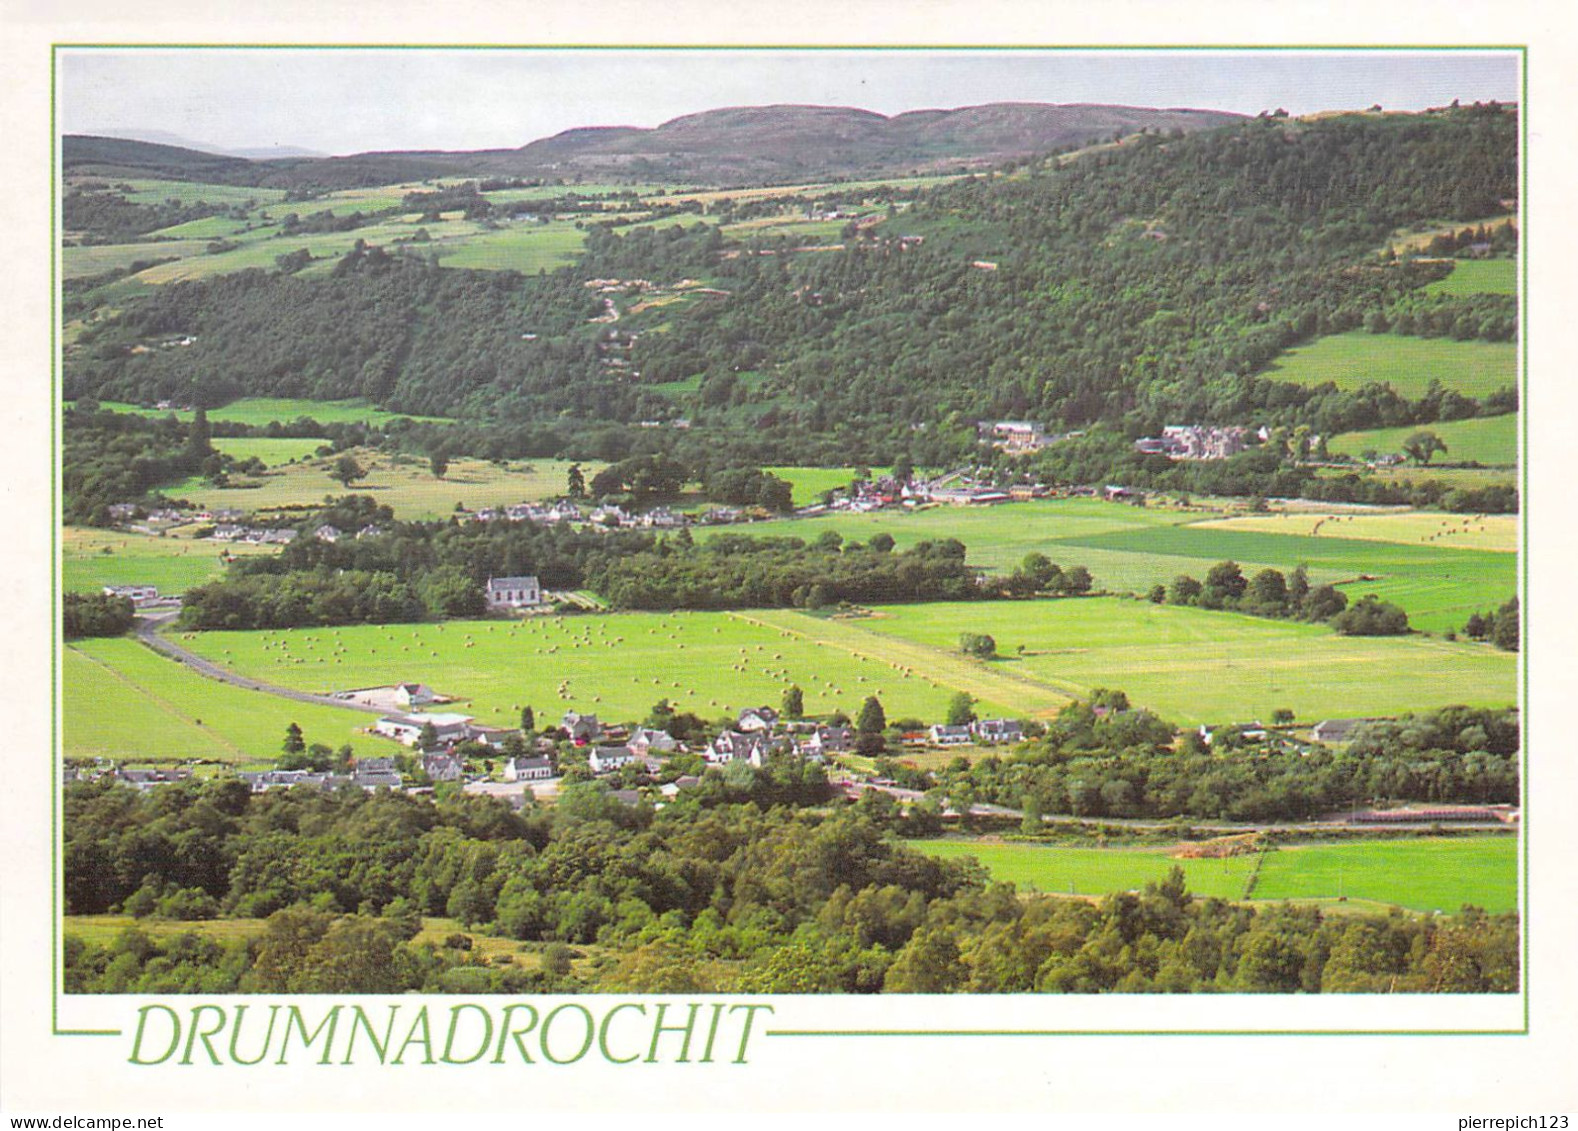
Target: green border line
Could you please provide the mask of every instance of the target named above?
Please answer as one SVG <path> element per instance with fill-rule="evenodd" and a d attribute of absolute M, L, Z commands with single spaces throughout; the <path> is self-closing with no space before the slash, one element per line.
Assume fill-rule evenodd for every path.
<path fill-rule="evenodd" d="M 1520 72 L 1519 232 L 1520 432 L 1520 618 L 1526 628 L 1529 589 L 1529 414 L 1527 402 L 1529 379 L 1527 208 L 1529 144 L 1527 44 L 1432 45 L 1428 44 L 1355 45 L 1347 44 L 1256 45 L 1206 44 L 1168 45 L 1060 44 L 759 44 L 755 45 L 659 44 L 523 44 L 271 43 L 267 44 L 54 42 L 51 46 L 50 73 L 50 240 L 52 406 L 50 414 L 51 592 L 50 615 L 51 779 L 51 1027 L 53 1036 L 121 1036 L 123 1030 L 61 1029 L 59 1023 L 62 951 L 61 872 L 61 750 L 59 683 L 60 520 L 59 447 L 62 426 L 59 351 L 59 207 L 61 140 L 57 122 L 58 62 L 61 50 L 365 50 L 573 52 L 840 52 L 873 51 L 1126 53 L 1179 55 L 1202 52 L 1281 54 L 1333 52 L 1516 53 Z M 1527 1036 L 1530 1032 L 1529 955 L 1530 853 L 1526 819 L 1519 827 L 1522 860 L 1520 902 L 1522 1029 L 1470 1030 L 1358 1029 L 1353 1030 L 1231 1029 L 1187 1030 L 882 1030 L 764 1030 L 769 1037 L 919 1037 L 1226 1036 Z M 1520 631 L 1521 718 L 1521 814 L 1527 816 L 1529 793 L 1528 761 L 1529 677 L 1528 644 Z M 991 1001 L 995 995 L 969 995 Z"/>
<path fill-rule="evenodd" d="M 1125 1037 L 1210 1036 L 1239 1037 L 1288 1036 L 1306 1037 L 1411 1036 L 1524 1036 L 1526 1032 L 1516 1029 L 1492 1030 L 1421 1030 L 1399 1029 L 1260 1030 L 1252 1029 L 1168 1030 L 991 1030 L 977 1029 L 955 1030 L 768 1030 L 762 1034 L 768 1037 L 1076 1037 L 1103 1036 Z M 989 998 L 993 995 L 977 995 Z"/>

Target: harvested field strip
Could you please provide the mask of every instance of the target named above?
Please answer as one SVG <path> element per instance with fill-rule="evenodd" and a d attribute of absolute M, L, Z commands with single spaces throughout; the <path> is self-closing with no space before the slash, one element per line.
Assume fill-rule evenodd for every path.
<path fill-rule="evenodd" d="M 1084 689 L 1063 681 L 1047 681 L 989 670 L 979 663 L 937 648 L 869 631 L 853 622 L 826 620 L 790 611 L 760 611 L 749 614 L 730 614 L 764 626 L 790 631 L 822 647 L 835 648 L 855 656 L 922 674 L 936 686 L 964 690 L 985 705 L 1014 714 L 1051 717 Z"/>

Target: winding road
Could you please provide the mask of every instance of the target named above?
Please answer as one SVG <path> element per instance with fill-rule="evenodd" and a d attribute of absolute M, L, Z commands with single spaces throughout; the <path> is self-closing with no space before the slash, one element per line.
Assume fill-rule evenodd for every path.
<path fill-rule="evenodd" d="M 347 700 L 287 688 L 242 676 L 186 649 L 159 632 L 179 615 L 179 609 L 152 614 L 139 614 L 136 618 L 135 629 L 138 639 L 147 646 L 183 664 L 196 673 L 223 683 L 300 702 L 330 706 L 383 716 L 389 712 L 385 709 Z"/>

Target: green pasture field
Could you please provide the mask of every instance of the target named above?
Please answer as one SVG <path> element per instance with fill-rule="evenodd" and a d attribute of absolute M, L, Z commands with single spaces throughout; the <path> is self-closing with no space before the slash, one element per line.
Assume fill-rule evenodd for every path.
<path fill-rule="evenodd" d="M 1474 462 L 1489 466 L 1516 466 L 1518 455 L 1519 418 L 1516 413 L 1499 416 L 1440 422 L 1421 426 L 1351 432 L 1335 436 L 1327 443 L 1330 452 L 1347 454 L 1357 457 L 1369 449 L 1382 454 L 1402 454 L 1403 444 L 1418 431 L 1431 431 L 1447 445 L 1446 453 L 1435 458 L 1447 462 Z M 1433 477 L 1437 469 L 1427 466 L 1409 468 L 1417 481 Z"/>
<path fill-rule="evenodd" d="M 123 269 L 136 262 L 176 257 L 203 256 L 208 241 L 204 238 L 146 243 L 116 244 L 86 247 L 70 246 L 62 248 L 62 276 L 66 279 L 102 274 L 111 270 Z"/>
<path fill-rule="evenodd" d="M 1464 296 L 1478 294 L 1499 294 L 1516 295 L 1518 290 L 1517 263 L 1513 258 L 1480 260 L 1456 260 L 1452 271 L 1446 278 L 1430 284 L 1425 289 L 1425 293 Z"/>
<path fill-rule="evenodd" d="M 994 881 L 1012 883 L 1021 890 L 1060 894 L 1097 895 L 1141 889 L 1148 883 L 1164 881 L 1173 866 L 1183 868 L 1189 892 L 1201 897 L 1240 900 L 1256 862 L 1253 855 L 1211 859 L 1175 859 L 1170 848 L 1071 848 L 1049 845 L 948 839 L 903 841 L 906 846 L 943 859 L 976 858 L 986 868 Z"/>
<path fill-rule="evenodd" d="M 426 460 L 396 457 L 356 448 L 352 452 L 369 474 L 346 487 L 328 475 L 339 457 L 306 460 L 274 469 L 260 479 L 246 481 L 259 486 L 218 488 L 199 478 L 167 486 L 166 493 L 211 508 L 229 507 L 252 510 L 322 503 L 326 495 L 365 494 L 392 508 L 400 520 L 444 519 L 453 514 L 458 503 L 471 510 L 556 497 L 565 493 L 570 462 L 545 460 L 501 466 L 477 459 L 454 459 L 441 480 L 433 476 Z M 583 463 L 588 479 L 604 465 Z"/>
<path fill-rule="evenodd" d="M 1492 836 L 1366 841 L 1281 847 L 1266 854 L 1251 898 L 1256 901 L 1348 899 L 1424 912 L 1454 913 L 1466 903 L 1496 914 L 1517 907 L 1517 843 L 1514 837 Z M 1141 889 L 1146 883 L 1162 881 L 1174 865 L 1183 868 L 1189 890 L 1197 896 L 1241 900 L 1256 857 L 1244 856 L 1215 859 L 1173 859 L 1170 849 L 1130 848 L 1072 848 L 1021 843 L 925 840 L 905 842 L 918 850 L 944 858 L 976 857 L 996 880 L 1013 883 L 1021 889 L 1055 893 L 1096 894 Z"/>
<path fill-rule="evenodd" d="M 1156 583 L 1167 583 L 1181 571 L 1201 579 L 1213 563 L 1224 560 L 1238 561 L 1247 576 L 1266 565 L 1286 571 L 1306 563 L 1312 582 L 1341 582 L 1351 601 L 1370 593 L 1402 605 L 1415 629 L 1434 632 L 1456 629 L 1476 609 L 1500 604 L 1517 591 L 1517 561 L 1514 554 L 1448 547 L 1441 541 L 1406 544 L 1320 535 L 1273 534 L 1192 524 L 1141 528 L 1063 538 L 1052 558 L 1060 563 L 1083 562 L 1103 587 L 1143 592 Z"/>
<path fill-rule="evenodd" d="M 1256 884 L 1254 898 L 1268 900 L 1344 897 L 1398 905 L 1417 911 L 1455 912 L 1468 903 L 1495 914 L 1516 909 L 1518 894 L 1517 838 L 1509 836 L 1411 839 L 1288 846 L 1267 855 Z"/>
<path fill-rule="evenodd" d="M 841 512 L 806 518 L 792 518 L 753 524 L 743 530 L 752 536 L 798 537 L 811 542 L 826 530 L 836 530 L 847 541 L 867 542 L 876 533 L 889 533 L 900 550 L 922 541 L 955 538 L 967 545 L 971 564 L 996 572 L 1010 572 L 1031 551 L 1043 552 L 1063 566 L 1081 562 L 1058 548 L 1058 541 L 1081 534 L 1143 529 L 1186 521 L 1200 513 L 1134 507 L 1091 499 L 1034 500 L 991 507 L 932 506 L 913 511 Z M 801 471 L 776 470 L 798 484 Z M 817 475 L 806 476 L 807 483 L 816 483 Z"/>
<path fill-rule="evenodd" d="M 223 545 L 173 536 L 164 537 L 113 530 L 67 527 L 61 533 L 64 591 L 95 591 L 106 585 L 148 584 L 157 586 L 161 594 L 177 594 L 220 577 L 225 567 L 220 554 L 243 555 L 276 553 L 279 548 L 238 544 Z"/>
<path fill-rule="evenodd" d="M 327 442 L 320 438 L 278 438 L 220 437 L 212 440 L 212 446 L 220 452 L 242 460 L 258 457 L 266 466 L 275 467 L 312 457 L 316 450 Z"/>
<path fill-rule="evenodd" d="M 1441 522 L 1456 530 L 1461 517 L 1424 512 L 1396 523 L 1388 538 L 1332 536 L 1374 518 L 1327 524 L 1318 536 L 1308 535 L 1315 521 L 1265 515 L 1266 529 L 1242 525 L 1250 519 L 1223 520 L 1222 511 L 1154 506 L 1143 508 L 1093 499 L 1058 499 L 1006 504 L 987 508 L 930 507 L 913 512 L 844 513 L 757 523 L 742 529 L 752 536 L 798 537 L 811 542 L 825 530 L 834 529 L 847 541 L 865 541 L 878 532 L 889 533 L 901 549 L 927 539 L 957 538 L 967 546 L 969 563 L 996 573 L 1008 573 L 1034 550 L 1062 566 L 1086 565 L 1103 591 L 1142 593 L 1185 572 L 1200 580 L 1215 562 L 1234 559 L 1248 576 L 1265 567 L 1287 572 L 1306 563 L 1312 583 L 1342 583 L 1351 600 L 1370 592 L 1402 604 L 1415 628 L 1433 633 L 1459 629 L 1470 613 L 1502 603 L 1516 591 L 1516 558 L 1479 547 L 1487 541 L 1499 551 L 1511 548 L 1512 520 L 1492 516 L 1470 525 L 1487 529 L 1430 538 Z"/>
<path fill-rule="evenodd" d="M 1296 513 L 1289 512 L 1243 516 L 1197 523 L 1194 528 L 1247 531 L 1304 537 L 1330 536 L 1345 540 L 1378 541 L 1412 545 L 1436 542 L 1450 548 L 1515 553 L 1518 548 L 1519 521 L 1516 515 L 1470 516 L 1421 511 L 1386 513 L 1326 513 L 1316 510 Z"/>
<path fill-rule="evenodd" d="M 805 506 L 815 502 L 826 490 L 848 488 L 858 469 L 853 467 L 837 468 L 797 467 L 767 467 L 762 470 L 792 483 L 794 506 Z M 868 468 L 875 476 L 890 473 L 891 468 Z"/>
<path fill-rule="evenodd" d="M 141 272 L 138 277 L 151 284 L 202 279 L 252 268 L 274 270 L 278 256 L 306 249 L 317 259 L 336 258 L 351 250 L 359 240 L 377 246 L 389 246 L 396 240 L 411 238 L 420 226 L 427 226 L 430 232 L 441 225 L 418 225 L 413 218 L 388 218 L 378 223 L 344 232 L 300 234 L 275 239 L 276 227 L 257 229 L 241 240 L 239 248 L 217 254 L 197 254 Z M 469 235 L 482 230 L 480 225 L 458 220 L 443 224 L 447 235 Z"/>
<path fill-rule="evenodd" d="M 380 754 L 395 748 L 391 741 L 359 733 L 375 720 L 370 713 L 299 702 L 210 680 L 128 638 L 76 641 L 63 649 L 63 748 L 67 758 L 109 757 L 117 760 L 163 762 L 198 759 L 243 763 L 279 758 L 285 728 L 292 720 L 300 725 L 308 742 L 322 742 L 336 748 L 347 742 L 364 751 L 375 748 Z"/>
<path fill-rule="evenodd" d="M 1388 716 L 1457 704 L 1504 706 L 1516 703 L 1516 657 L 1481 645 L 1411 637 L 1342 637 L 1327 627 L 1120 598 L 1074 598 L 1020 602 L 958 603 L 880 607 L 870 618 L 845 623 L 853 630 L 923 645 L 939 652 L 956 651 L 962 633 L 984 633 L 994 636 L 1001 659 L 982 666 L 989 670 L 1018 677 L 1070 695 L 1083 695 L 1098 687 L 1124 689 L 1131 701 L 1183 726 L 1268 720 L 1277 708 L 1291 708 L 1299 720 L 1362 716 Z"/>
<path fill-rule="evenodd" d="M 208 411 L 210 421 L 239 423 L 254 426 L 265 426 L 273 422 L 284 424 L 306 417 L 321 423 L 363 423 L 381 425 L 397 419 L 408 419 L 427 422 L 448 422 L 447 418 L 396 413 L 379 409 L 360 399 L 321 401 L 296 398 L 245 398 Z M 101 402 L 101 408 L 157 418 L 172 416 L 189 423 L 194 414 L 188 410 L 160 410 L 119 402 Z M 325 441 L 314 440 L 315 446 Z"/>
<path fill-rule="evenodd" d="M 576 260 L 584 244 L 584 232 L 567 223 L 552 223 L 545 225 L 518 222 L 495 231 L 486 231 L 456 239 L 444 233 L 427 247 L 437 251 L 441 265 L 449 267 L 516 271 L 534 275 L 540 270 L 552 271 Z"/>
<path fill-rule="evenodd" d="M 809 220 L 799 215 L 760 217 L 745 221 L 723 225 L 721 230 L 727 238 L 743 240 L 756 236 L 771 235 L 781 235 L 823 243 L 833 242 L 839 240 L 848 221 Z"/>
<path fill-rule="evenodd" d="M 247 230 L 249 221 L 226 216 L 212 216 L 162 229 L 149 234 L 150 239 L 198 239 L 209 240 L 235 236 Z"/>
<path fill-rule="evenodd" d="M 532 705 L 540 722 L 554 721 L 567 709 L 593 713 L 612 721 L 640 721 L 661 698 L 710 721 L 750 706 L 778 706 L 788 685 L 801 686 L 808 714 L 821 715 L 840 708 L 853 717 L 867 695 L 877 694 L 891 717 L 941 718 L 961 682 L 996 694 L 981 696 L 995 712 L 1008 713 L 1023 703 L 1062 704 L 1060 694 L 984 670 L 977 676 L 962 657 L 935 656 L 904 643 L 866 635 L 824 643 L 821 631 L 827 622 L 790 613 L 612 614 L 275 631 L 186 633 L 178 638 L 184 646 L 245 675 L 300 690 L 327 691 L 418 681 L 465 702 L 456 707 L 487 725 L 517 726 L 522 705 Z M 922 668 L 899 660 L 918 657 L 933 666 Z"/>
<path fill-rule="evenodd" d="M 1516 344 L 1412 337 L 1358 331 L 1328 336 L 1284 353 L 1261 376 L 1308 386 L 1331 382 L 1340 390 L 1356 390 L 1369 383 L 1389 383 L 1399 395 L 1413 400 L 1424 396 L 1432 380 L 1439 380 L 1445 388 L 1476 398 L 1517 383 L 1518 362 Z"/>

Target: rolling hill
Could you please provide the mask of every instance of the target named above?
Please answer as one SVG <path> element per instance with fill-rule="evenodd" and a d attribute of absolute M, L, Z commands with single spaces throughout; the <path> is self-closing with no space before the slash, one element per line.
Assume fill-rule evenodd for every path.
<path fill-rule="evenodd" d="M 72 134 L 63 139 L 63 164 L 67 173 L 156 176 L 281 188 L 308 185 L 329 188 L 355 187 L 443 176 L 493 176 L 665 180 L 702 184 L 737 184 L 905 174 L 946 168 L 985 166 L 1137 132 L 1191 132 L 1229 124 L 1242 116 L 1218 111 L 1087 105 L 1002 103 L 948 110 L 913 111 L 892 117 L 848 107 L 778 106 L 725 108 L 682 116 L 652 129 L 620 126 L 575 128 L 512 150 L 368 153 L 342 157 L 251 161 L 156 143 Z"/>

